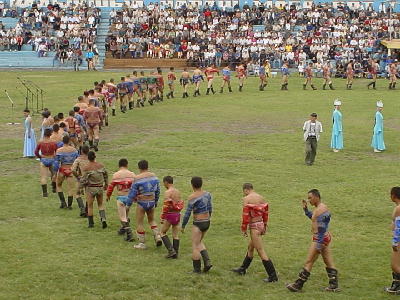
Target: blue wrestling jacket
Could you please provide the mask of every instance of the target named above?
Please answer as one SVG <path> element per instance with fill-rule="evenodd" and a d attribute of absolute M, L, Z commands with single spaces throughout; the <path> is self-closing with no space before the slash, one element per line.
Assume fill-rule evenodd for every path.
<path fill-rule="evenodd" d="M 79 155 L 77 151 L 72 151 L 74 152 L 61 152 L 57 153 L 55 157 L 55 161 L 53 167 L 55 171 L 59 171 L 58 170 L 61 165 L 72 165 L 75 160 Z"/>
<path fill-rule="evenodd" d="M 225 76 L 230 77 L 231 75 L 231 71 L 229 70 L 223 69 L 222 72 L 223 76 Z"/>
<path fill-rule="evenodd" d="M 77 113 L 74 117 L 78 122 L 79 126 L 83 129 L 86 128 L 86 124 L 84 119 L 82 115 L 78 114 Z"/>
<path fill-rule="evenodd" d="M 140 86 L 140 82 L 139 78 L 135 78 L 133 81 L 133 84 L 136 86 Z"/>
<path fill-rule="evenodd" d="M 154 199 L 148 201 L 153 201 L 157 204 L 160 194 L 160 184 L 159 179 L 155 176 L 150 176 L 152 177 L 147 177 L 136 179 L 134 181 L 132 185 L 131 186 L 128 196 L 129 201 L 140 201 L 140 199 L 138 200 L 137 198 L 142 195 L 149 198 L 150 198 Z"/>
<path fill-rule="evenodd" d="M 321 248 L 324 243 L 324 239 L 325 235 L 328 231 L 329 223 L 330 223 L 331 215 L 329 211 L 327 211 L 317 217 L 317 230 L 318 228 L 317 237 L 317 249 L 321 249 Z M 306 216 L 310 218 L 311 220 L 312 216 L 312 212 L 305 208 L 304 211 Z"/>
<path fill-rule="evenodd" d="M 201 75 L 193 75 L 193 79 L 192 77 L 193 82 L 196 82 L 194 83 L 199 82 L 202 80 L 203 80 L 203 76 Z"/>
<path fill-rule="evenodd" d="M 128 90 L 129 93 L 133 93 L 133 89 L 134 83 L 132 81 L 128 81 L 124 83 L 126 84 L 125 85 Z"/>
<path fill-rule="evenodd" d="M 393 226 L 393 234 L 392 245 L 397 247 L 400 241 L 400 218 L 399 216 L 395 218 Z"/>
<path fill-rule="evenodd" d="M 212 197 L 210 193 L 209 192 L 205 192 L 202 196 L 193 199 L 189 201 L 184 215 L 182 224 L 182 228 L 184 228 L 188 222 L 192 211 L 193 211 L 193 214 L 200 214 L 207 213 L 207 211 L 211 217 L 212 209 Z"/>

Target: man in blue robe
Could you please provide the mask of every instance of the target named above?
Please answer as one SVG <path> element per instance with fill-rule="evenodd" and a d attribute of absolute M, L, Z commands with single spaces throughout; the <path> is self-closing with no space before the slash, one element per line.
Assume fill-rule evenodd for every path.
<path fill-rule="evenodd" d="M 379 153 L 386 149 L 385 146 L 384 142 L 383 123 L 383 116 L 382 112 L 383 108 L 383 104 L 382 101 L 378 101 L 376 105 L 377 105 L 377 110 L 375 116 L 375 124 L 373 130 L 373 135 L 372 140 L 371 147 L 373 147 L 375 153 Z"/>
<path fill-rule="evenodd" d="M 337 99 L 334 102 L 334 106 L 335 108 L 332 116 L 333 122 L 332 132 L 331 143 L 331 148 L 332 148 L 334 152 L 339 152 L 339 150 L 343 149 L 343 141 L 342 120 L 342 114 L 340 111 L 341 105 L 341 101 Z"/>

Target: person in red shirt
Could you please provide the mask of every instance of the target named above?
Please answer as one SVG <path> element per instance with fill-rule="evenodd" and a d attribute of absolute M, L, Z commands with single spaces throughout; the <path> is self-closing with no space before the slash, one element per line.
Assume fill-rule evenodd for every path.
<path fill-rule="evenodd" d="M 173 96 L 174 90 L 174 81 L 176 80 L 176 76 L 174 71 L 174 67 L 170 67 L 170 70 L 168 74 L 167 73 L 167 78 L 168 82 L 169 92 L 166 96 L 169 100 L 170 96 L 172 98 L 174 98 L 174 94 Z"/>
<path fill-rule="evenodd" d="M 303 90 L 306 90 L 307 84 L 311 84 L 310 85 L 313 90 L 316 90 L 315 86 L 314 86 L 312 81 L 313 75 L 312 71 L 313 63 L 309 63 L 306 67 L 304 71 L 306 77 L 303 86 Z"/>
<path fill-rule="evenodd" d="M 70 142 L 72 142 L 75 148 L 79 149 L 78 134 L 82 133 L 81 132 L 81 129 L 78 123 L 77 119 L 75 119 L 75 113 L 72 109 L 69 113 L 69 117 L 68 117 L 63 121 L 67 123 L 68 127 L 68 133 L 70 138 Z"/>
<path fill-rule="evenodd" d="M 372 80 L 367 86 L 368 90 L 371 85 L 372 85 L 372 87 L 375 91 L 376 87 L 377 73 L 379 69 L 379 66 L 375 60 L 370 59 L 368 68 L 370 75 L 370 76 Z"/>
<path fill-rule="evenodd" d="M 168 252 L 166 258 L 177 258 L 179 249 L 180 211 L 184 208 L 184 203 L 181 199 L 181 195 L 179 191 L 174 187 L 173 182 L 173 177 L 169 176 L 163 177 L 163 182 L 164 186 L 167 190 L 165 191 L 162 211 L 161 218 L 161 223 L 162 225 L 160 234 L 163 242 Z M 172 230 L 173 242 L 172 244 L 167 234 L 168 230 L 172 225 Z"/>
<path fill-rule="evenodd" d="M 246 75 L 246 69 L 244 65 L 242 64 L 240 64 L 240 65 L 236 67 L 237 76 L 239 80 L 239 91 L 242 92 L 243 84 L 244 84 L 244 80 L 247 76 Z"/>
<path fill-rule="evenodd" d="M 251 183 L 245 183 L 243 186 L 243 192 L 244 196 L 243 201 L 243 209 L 241 231 L 246 238 L 248 235 L 247 231 L 250 230 L 250 239 L 246 256 L 242 264 L 239 268 L 233 269 L 232 271 L 241 275 L 245 275 L 247 269 L 251 264 L 254 254 L 254 250 L 256 250 L 261 259 L 268 276 L 264 281 L 267 282 L 274 282 L 278 281 L 277 273 L 273 264 L 265 252 L 262 240 L 262 236 L 265 235 L 268 225 L 267 226 L 269 215 L 269 206 L 262 196 L 255 192 Z"/>
<path fill-rule="evenodd" d="M 209 95 L 210 89 L 214 95 L 215 93 L 215 92 L 213 88 L 214 73 L 219 73 L 218 69 L 215 68 L 215 65 L 211 65 L 211 66 L 206 68 L 204 72 L 206 76 L 208 82 L 206 95 Z"/>
<path fill-rule="evenodd" d="M 40 181 L 42 189 L 43 197 L 48 197 L 47 186 L 47 180 L 50 173 L 50 178 L 54 181 L 54 175 L 53 168 L 54 160 L 57 149 L 57 144 L 50 139 L 52 132 L 52 130 L 48 128 L 44 130 L 43 139 L 39 142 L 35 150 L 35 156 L 40 159 Z M 55 180 L 54 183 L 55 186 Z"/>

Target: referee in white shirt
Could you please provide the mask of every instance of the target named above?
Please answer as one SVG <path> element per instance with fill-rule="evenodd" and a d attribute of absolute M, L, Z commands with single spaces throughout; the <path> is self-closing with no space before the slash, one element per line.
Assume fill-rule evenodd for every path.
<path fill-rule="evenodd" d="M 317 146 L 320 137 L 320 133 L 322 133 L 322 126 L 321 122 L 317 121 L 317 115 L 316 113 L 312 113 L 309 120 L 305 122 L 303 127 L 305 146 L 305 150 L 306 154 L 305 157 L 305 161 L 306 165 L 310 166 L 313 165 L 316 156 Z"/>

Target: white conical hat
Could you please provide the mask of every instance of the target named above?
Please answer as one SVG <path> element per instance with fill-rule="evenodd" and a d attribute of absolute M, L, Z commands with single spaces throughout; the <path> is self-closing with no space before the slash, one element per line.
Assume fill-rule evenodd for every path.
<path fill-rule="evenodd" d="M 334 106 L 340 106 L 342 104 L 340 100 L 339 99 L 335 99 L 334 102 Z"/>
<path fill-rule="evenodd" d="M 383 103 L 380 99 L 378 102 L 377 100 L 376 106 L 380 108 L 383 108 Z"/>

